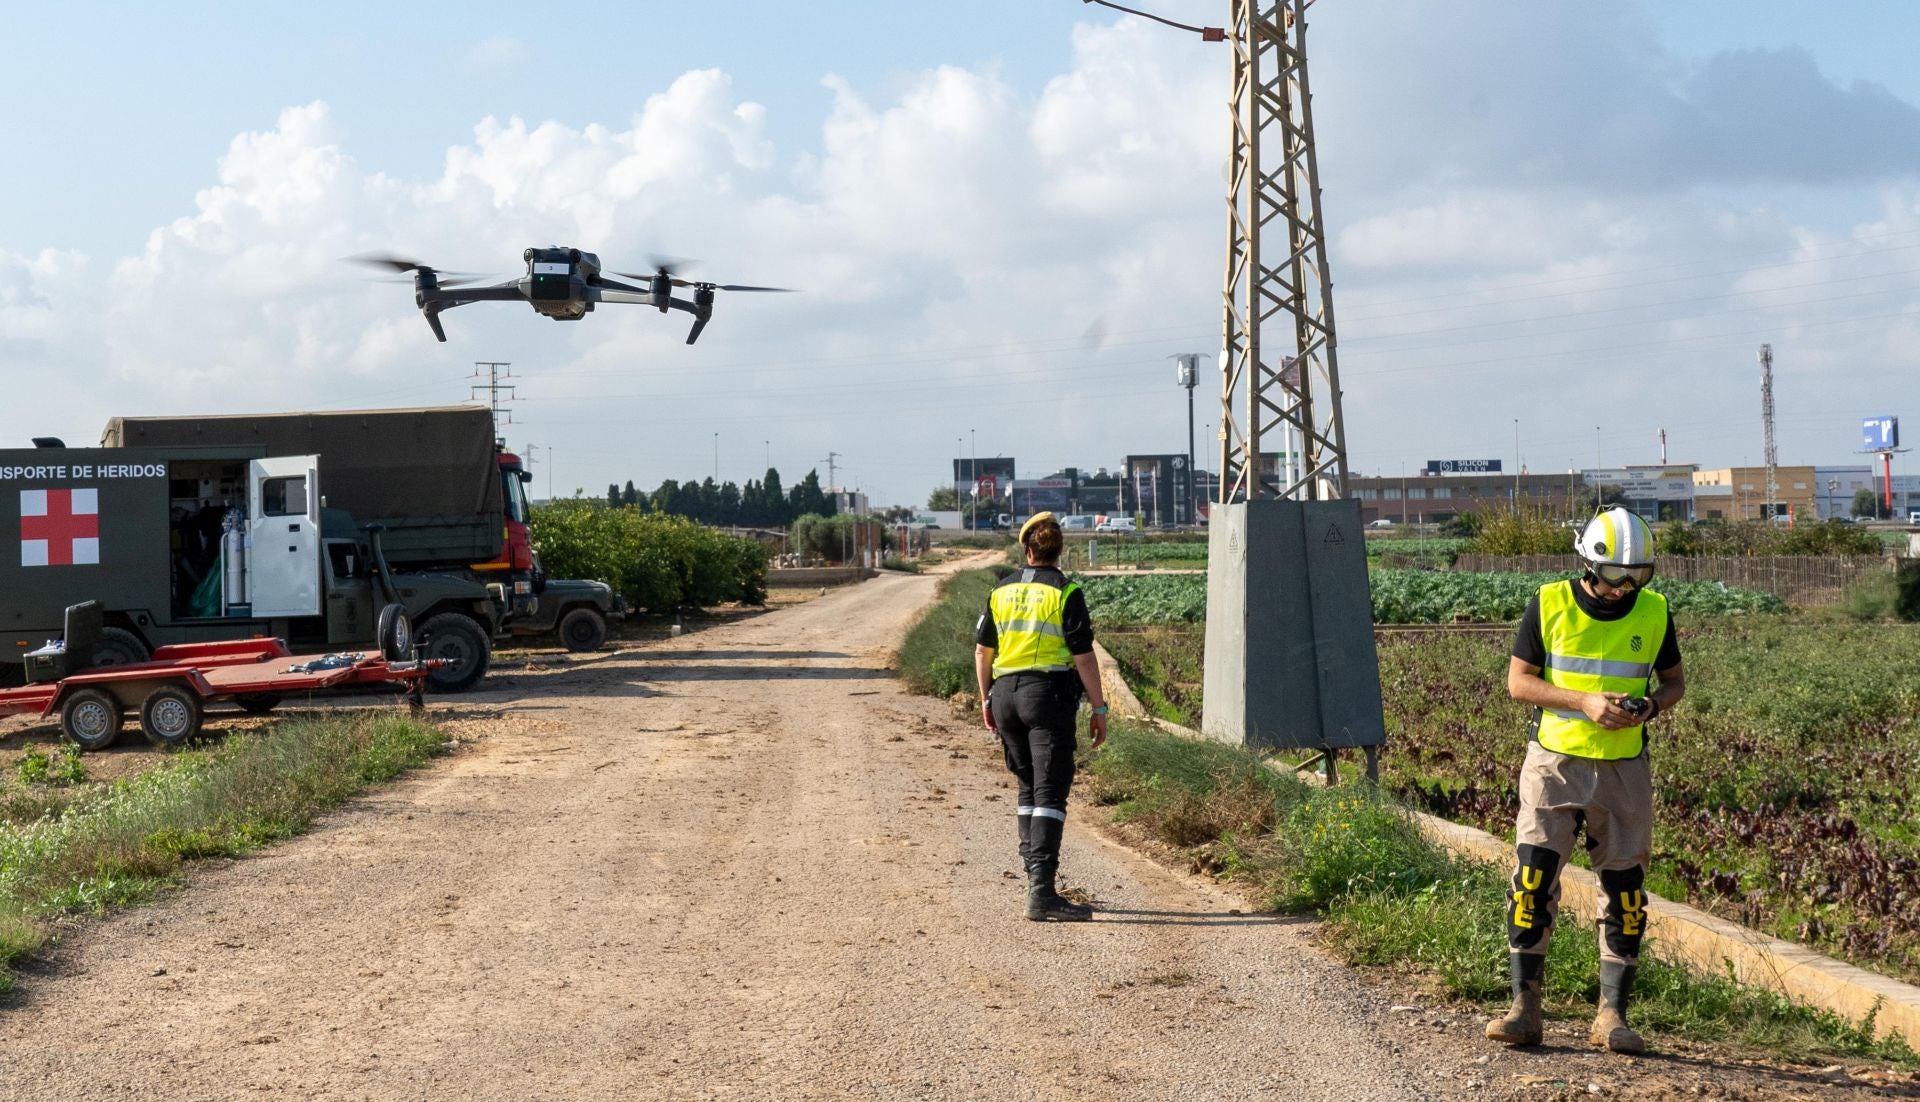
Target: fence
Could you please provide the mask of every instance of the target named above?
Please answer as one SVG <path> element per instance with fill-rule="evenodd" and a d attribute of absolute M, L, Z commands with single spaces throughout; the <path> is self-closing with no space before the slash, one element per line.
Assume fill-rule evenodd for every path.
<path fill-rule="evenodd" d="M 1657 561 L 1660 576 L 1682 581 L 1712 581 L 1773 594 L 1793 605 L 1808 606 L 1838 604 L 1849 587 L 1886 566 L 1887 560 L 1878 556 L 1663 556 Z M 1500 556 L 1461 554 L 1454 563 L 1454 570 L 1474 572 L 1548 572 L 1575 573 L 1581 568 L 1575 555 L 1538 555 Z"/>

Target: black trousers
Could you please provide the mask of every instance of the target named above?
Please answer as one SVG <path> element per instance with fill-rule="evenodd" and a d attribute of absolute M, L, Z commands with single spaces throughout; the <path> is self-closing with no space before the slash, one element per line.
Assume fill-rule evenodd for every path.
<path fill-rule="evenodd" d="M 1014 673 L 996 678 L 988 694 L 1008 768 L 1018 780 L 1018 816 L 1023 858 L 1030 863 L 1057 864 L 1067 802 L 1074 775 L 1075 725 L 1080 687 L 1073 675 L 1052 673 Z"/>

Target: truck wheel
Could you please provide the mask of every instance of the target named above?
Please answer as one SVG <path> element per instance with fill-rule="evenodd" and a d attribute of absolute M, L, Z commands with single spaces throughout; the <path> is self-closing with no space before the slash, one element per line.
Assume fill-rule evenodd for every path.
<path fill-rule="evenodd" d="M 411 623 L 401 604 L 389 603 L 383 607 L 378 617 L 377 640 L 383 657 L 390 662 L 402 662 L 410 659 L 414 641 Z"/>
<path fill-rule="evenodd" d="M 109 693 L 99 688 L 83 688 L 68 696 L 61 709 L 61 726 L 63 733 L 84 751 L 102 750 L 110 746 L 119 738 L 123 721 L 122 708 L 118 700 Z"/>
<path fill-rule="evenodd" d="M 595 609 L 588 607 L 578 607 L 566 613 L 558 624 L 558 635 L 568 651 L 585 652 L 597 651 L 605 642 L 608 630 L 604 617 Z"/>
<path fill-rule="evenodd" d="M 138 636 L 124 629 L 109 626 L 101 629 L 100 637 L 94 648 L 89 665 L 95 667 L 129 665 L 147 662 L 151 656 L 151 652 Z"/>
<path fill-rule="evenodd" d="M 197 734 L 201 727 L 203 709 L 200 697 L 188 689 L 176 684 L 167 684 L 154 689 L 141 704 L 140 726 L 147 739 L 157 747 L 165 749 L 179 746 Z"/>
<path fill-rule="evenodd" d="M 430 618 L 420 627 L 419 635 L 423 642 L 425 658 L 446 660 L 449 664 L 428 673 L 428 679 L 435 692 L 461 692 L 471 687 L 484 677 L 490 665 L 490 641 L 480 625 L 469 617 L 456 613 L 443 613 Z"/>
<path fill-rule="evenodd" d="M 283 701 L 282 695 L 277 693 L 253 693 L 236 695 L 235 702 L 243 711 L 253 715 L 264 715 L 269 713 Z"/>

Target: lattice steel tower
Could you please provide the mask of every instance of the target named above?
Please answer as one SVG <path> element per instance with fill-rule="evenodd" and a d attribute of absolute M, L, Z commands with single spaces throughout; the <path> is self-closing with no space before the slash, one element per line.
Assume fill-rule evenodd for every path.
<path fill-rule="evenodd" d="M 1771 344 L 1761 344 L 1759 352 L 1759 361 L 1762 373 L 1761 388 L 1763 427 L 1764 432 L 1763 459 L 1765 470 L 1765 500 L 1760 511 L 1763 517 L 1770 516 L 1777 507 L 1779 500 Z"/>
<path fill-rule="evenodd" d="M 1323 500 L 1344 497 L 1348 472 L 1334 321 L 1308 81 L 1305 13 L 1314 0 L 1232 0 L 1232 133 L 1228 202 L 1228 259 L 1223 296 L 1224 326 L 1219 502 L 1268 498 Z M 1275 471 L 1262 470 L 1261 455 L 1277 447 L 1283 454 Z"/>

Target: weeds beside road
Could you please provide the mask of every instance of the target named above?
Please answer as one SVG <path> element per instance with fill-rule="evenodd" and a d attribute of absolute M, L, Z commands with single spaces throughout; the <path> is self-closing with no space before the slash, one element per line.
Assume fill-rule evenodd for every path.
<path fill-rule="evenodd" d="M 170 882 L 186 859 L 237 855 L 305 830 L 316 814 L 366 785 L 386 780 L 438 753 L 447 741 L 433 726 L 405 716 L 389 714 L 286 721 L 257 736 L 238 736 L 178 755 L 159 768 L 104 784 L 19 784 L 0 789 L 0 991 L 11 985 L 10 965 L 44 944 L 54 923 L 64 915 L 94 912 L 143 900 Z"/>
<path fill-rule="evenodd" d="M 1088 758 L 1093 799 L 1112 808 L 1114 820 L 1184 854 L 1195 866 L 1242 885 L 1269 909 L 1316 911 L 1326 921 L 1331 943 L 1352 963 L 1388 968 L 1404 981 L 1485 1003 L 1506 994 L 1505 870 L 1448 855 L 1420 836 L 1403 804 L 1353 787 L 1318 790 L 1269 770 L 1256 755 L 1237 748 L 1169 735 L 1121 721 L 1103 751 Z M 1699 976 L 1661 957 L 1656 947 L 1645 960 L 1635 1018 L 1657 1034 L 1756 1047 L 1786 1059 L 1868 1057 L 1914 1068 L 1920 1061 L 1900 1040 L 1874 1041 L 1870 1023 L 1850 1023 L 1718 976 Z M 946 695 L 971 687 L 971 630 L 994 577 L 991 572 L 956 576 L 901 650 L 902 678 L 920 691 Z M 1593 930 L 1568 922 L 1555 936 L 1547 991 L 1553 1011 L 1563 1017 L 1589 1015 L 1593 1006 L 1598 947 Z M 1462 698 L 1464 682 L 1480 673 L 1481 662 L 1449 666 L 1450 694 L 1393 680 L 1391 663 L 1383 661 L 1383 680 L 1390 696 L 1436 705 Z M 1198 629 L 1187 628 L 1191 654 L 1163 668 L 1198 673 Z M 1505 638 L 1477 644 L 1504 661 Z M 1506 699 L 1483 687 L 1471 700 Z M 1404 722 L 1433 727 L 1432 720 L 1401 717 Z M 1754 630 L 1767 630 L 1773 618 L 1758 618 Z M 1412 738 L 1396 727 L 1396 747 Z M 1450 734 L 1457 725 L 1448 721 L 1435 734 Z M 1198 685 L 1189 694 L 1197 713 Z M 1449 647 L 1477 645 L 1456 639 Z"/>

